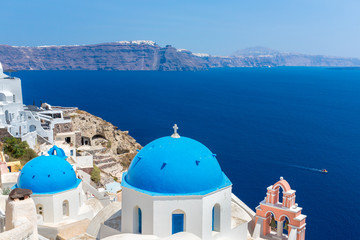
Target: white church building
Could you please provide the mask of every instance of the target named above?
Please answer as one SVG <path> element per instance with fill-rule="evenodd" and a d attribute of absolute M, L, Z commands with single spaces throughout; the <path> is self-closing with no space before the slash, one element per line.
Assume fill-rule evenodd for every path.
<path fill-rule="evenodd" d="M 148 235 L 154 235 L 160 238 L 164 238 L 180 232 L 186 232 L 194 235 L 201 239 L 216 239 L 220 236 L 227 235 L 233 231 L 237 231 L 236 239 L 247 239 L 247 224 L 239 225 L 241 229 L 233 230 L 231 224 L 232 218 L 231 214 L 232 200 L 232 184 L 222 170 L 214 154 L 205 146 L 199 142 L 186 137 L 181 137 L 177 134 L 175 125 L 175 133 L 170 137 L 162 137 L 147 144 L 137 155 L 133 160 L 127 172 L 123 174 L 122 185 L 122 209 L 121 232 L 126 233 Z"/>

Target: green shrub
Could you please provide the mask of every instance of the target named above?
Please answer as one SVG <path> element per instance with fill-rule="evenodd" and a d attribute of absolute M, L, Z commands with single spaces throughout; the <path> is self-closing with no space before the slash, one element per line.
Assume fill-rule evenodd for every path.
<path fill-rule="evenodd" d="M 24 154 L 20 159 L 20 160 L 22 164 L 23 165 L 24 165 L 29 161 L 38 156 L 34 150 L 30 148 L 27 148 Z"/>
<path fill-rule="evenodd" d="M 12 190 L 8 187 L 4 189 L 3 188 L 2 195 L 9 195 L 9 194 L 11 191 Z"/>
<path fill-rule="evenodd" d="M 4 152 L 10 156 L 14 158 L 19 158 L 23 156 L 26 152 L 26 149 L 29 149 L 29 147 L 27 143 L 25 141 L 23 142 L 19 139 L 12 137 L 8 137 L 4 138 Z"/>
<path fill-rule="evenodd" d="M 94 164 L 93 169 L 91 172 L 91 180 L 96 183 L 99 183 L 100 181 L 100 169 L 95 165 Z"/>
<path fill-rule="evenodd" d="M 10 157 L 10 161 L 13 161 L 20 160 L 23 166 L 25 164 L 29 161 L 37 156 L 36 152 L 28 146 L 27 142 L 23 142 L 19 139 L 12 137 L 8 137 L 4 138 L 4 152 Z"/>

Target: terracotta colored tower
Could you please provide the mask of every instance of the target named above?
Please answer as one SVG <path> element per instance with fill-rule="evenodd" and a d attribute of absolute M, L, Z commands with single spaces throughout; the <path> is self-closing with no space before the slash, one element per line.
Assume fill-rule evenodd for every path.
<path fill-rule="evenodd" d="M 281 239 L 304 240 L 305 238 L 306 215 L 301 214 L 302 207 L 301 209 L 295 201 L 295 190 L 292 190 L 288 182 L 281 177 L 279 181 L 273 185 L 272 185 L 267 188 L 267 193 L 265 198 L 256 209 L 255 229 L 253 235 L 254 239 L 265 236 L 272 239 Z"/>

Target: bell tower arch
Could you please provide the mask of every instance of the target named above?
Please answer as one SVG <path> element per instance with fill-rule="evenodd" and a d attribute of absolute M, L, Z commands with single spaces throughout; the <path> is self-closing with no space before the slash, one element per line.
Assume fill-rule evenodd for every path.
<path fill-rule="evenodd" d="M 301 213 L 302 209 L 295 201 L 296 195 L 295 196 L 296 191 L 292 189 L 287 181 L 281 176 L 280 180 L 267 188 L 267 192 L 265 198 L 256 209 L 255 224 L 255 229 L 253 235 L 255 239 L 259 237 L 267 237 L 267 239 L 277 239 L 286 237 L 287 239 L 296 240 L 305 240 L 306 216 Z M 282 197 L 280 193 L 282 189 Z"/>

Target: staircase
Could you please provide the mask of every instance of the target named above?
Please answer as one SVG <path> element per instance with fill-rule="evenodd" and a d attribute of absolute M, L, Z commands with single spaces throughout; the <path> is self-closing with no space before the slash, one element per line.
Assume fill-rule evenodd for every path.
<path fill-rule="evenodd" d="M 117 177 L 119 180 L 121 177 L 121 172 L 123 168 L 120 163 L 109 154 L 101 150 L 93 153 L 94 164 L 103 172 L 111 176 Z"/>

